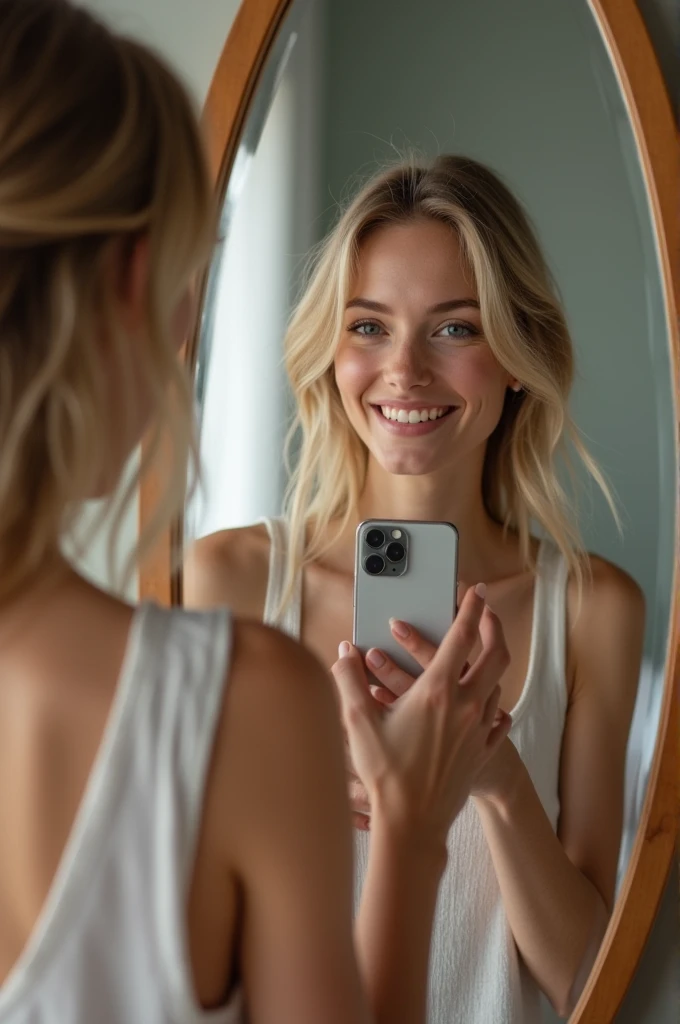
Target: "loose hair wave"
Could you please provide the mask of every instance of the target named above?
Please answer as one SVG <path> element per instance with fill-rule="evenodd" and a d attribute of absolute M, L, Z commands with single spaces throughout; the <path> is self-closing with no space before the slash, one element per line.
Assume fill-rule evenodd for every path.
<path fill-rule="evenodd" d="M 297 409 L 288 444 L 299 446 L 285 504 L 291 534 L 286 575 L 286 600 L 300 567 L 320 557 L 356 514 L 367 468 L 367 450 L 346 417 L 335 380 L 333 365 L 350 284 L 356 269 L 362 242 L 376 229 L 425 217 L 452 227 L 478 289 L 483 330 L 491 350 L 504 369 L 521 383 L 521 392 L 508 391 L 499 423 L 487 443 L 482 482 L 483 502 L 489 517 L 517 535 L 524 563 L 531 568 L 531 523 L 538 523 L 559 547 L 581 586 L 588 565 L 576 519 L 575 478 L 569 450 L 570 444 L 604 494 L 618 524 L 618 515 L 606 480 L 580 438 L 567 408 L 574 372 L 572 343 L 557 291 L 526 213 L 505 185 L 485 166 L 464 156 L 440 156 L 429 165 L 410 159 L 379 173 L 358 193 L 313 257 L 307 288 L 292 316 L 285 339 L 285 362 Z M 572 485 L 568 491 L 560 480 L 560 461 L 567 470 Z M 330 523 L 338 528 L 329 538 Z"/>
<path fill-rule="evenodd" d="M 134 417 L 140 377 L 150 405 L 153 432 L 142 467 L 128 488 L 116 520 L 120 521 L 139 477 L 159 455 L 160 437 L 169 433 L 172 459 L 155 516 L 139 542 L 137 553 L 149 544 L 183 502 L 188 454 L 194 450 L 190 385 L 171 342 L 171 324 L 177 302 L 211 252 L 215 229 L 212 191 L 195 113 L 183 87 L 161 60 L 141 44 L 115 34 L 70 0 L 0 0 L 0 443 L 0 599 L 6 599 L 29 580 L 76 525 L 82 500 L 99 493 L 114 439 L 124 430 L 119 409 L 112 415 L 111 368 L 115 367 L 123 418 Z M 135 345 L 123 328 L 113 266 L 117 255 L 130 253 L 141 236 L 149 241 L 149 280 L 145 297 L 148 341 Z"/>

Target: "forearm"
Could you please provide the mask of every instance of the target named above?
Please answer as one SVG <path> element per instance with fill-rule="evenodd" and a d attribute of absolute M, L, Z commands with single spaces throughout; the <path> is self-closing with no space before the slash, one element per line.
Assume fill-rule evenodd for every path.
<path fill-rule="evenodd" d="M 385 824 L 373 817 L 369 860 L 356 927 L 356 942 L 360 968 L 376 1024 L 424 1024 L 426 1017 L 428 973 L 431 936 L 439 885 L 446 861 L 446 848 L 415 847 L 396 841 Z"/>
<path fill-rule="evenodd" d="M 494 864 L 511 930 L 523 960 L 542 989 L 562 1016 L 568 1016 L 580 995 L 598 951 L 609 917 L 604 901 L 595 887 L 569 860 L 546 815 L 526 768 L 518 756 L 511 783 L 500 797 L 475 800 Z"/>

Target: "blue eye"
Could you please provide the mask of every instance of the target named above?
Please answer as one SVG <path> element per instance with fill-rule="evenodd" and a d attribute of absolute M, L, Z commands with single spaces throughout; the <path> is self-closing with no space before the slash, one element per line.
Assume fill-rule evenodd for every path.
<path fill-rule="evenodd" d="M 348 330 L 366 337 L 375 337 L 381 333 L 381 328 L 379 324 L 373 321 L 364 321 L 353 324 Z"/>
<path fill-rule="evenodd" d="M 443 326 L 438 333 L 445 337 L 457 339 L 465 339 L 475 335 L 479 332 L 471 326 L 460 322 L 453 322 Z"/>

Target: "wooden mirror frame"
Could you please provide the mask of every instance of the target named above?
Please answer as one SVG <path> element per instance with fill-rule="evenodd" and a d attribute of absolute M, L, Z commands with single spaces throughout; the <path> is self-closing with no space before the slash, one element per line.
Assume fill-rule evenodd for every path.
<path fill-rule="evenodd" d="M 571 1024 L 604 1024 L 615 1019 L 646 943 L 671 868 L 677 841 L 680 805 L 679 750 L 680 721 L 678 691 L 680 684 L 680 492 L 677 497 L 674 575 L 667 662 L 656 747 L 635 843 L 605 938 L 584 991 L 570 1020 Z M 680 142 L 660 67 L 635 0 L 588 0 L 608 49 L 628 109 L 648 191 L 663 280 L 675 398 L 676 443 L 680 441 L 680 335 L 677 313 L 680 303 L 680 222 L 676 205 L 680 174 Z M 215 72 L 203 113 L 211 171 L 219 196 L 224 193 L 246 117 L 267 56 L 293 0 L 242 0 Z M 182 523 L 179 519 L 168 528 L 140 570 L 139 595 L 166 605 L 181 603 L 181 575 Z M 147 523 L 158 497 L 159 477 L 150 472 L 140 486 L 140 525 Z M 184 356 L 193 373 L 200 332 L 200 314 Z M 201 310 L 207 281 L 206 273 L 201 290 Z"/>

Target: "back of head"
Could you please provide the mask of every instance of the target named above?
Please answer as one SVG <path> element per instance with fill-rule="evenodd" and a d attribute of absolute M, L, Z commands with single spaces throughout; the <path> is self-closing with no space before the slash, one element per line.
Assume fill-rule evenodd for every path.
<path fill-rule="evenodd" d="M 0 599 L 7 599 L 37 571 L 75 520 L 79 501 L 111 490 L 111 455 L 117 436 L 136 414 L 135 403 L 142 389 L 159 433 L 162 420 L 173 430 L 178 466 L 170 475 L 163 515 L 176 505 L 183 486 L 181 469 L 190 435 L 191 398 L 170 339 L 175 303 L 211 250 L 214 226 L 211 189 L 194 112 L 182 86 L 156 56 L 134 41 L 115 35 L 80 7 L 65 0 L 0 0 L 0 415 Z M 142 237 L 147 239 L 149 251 L 145 343 L 134 348 L 121 323 L 113 267 Z"/>

